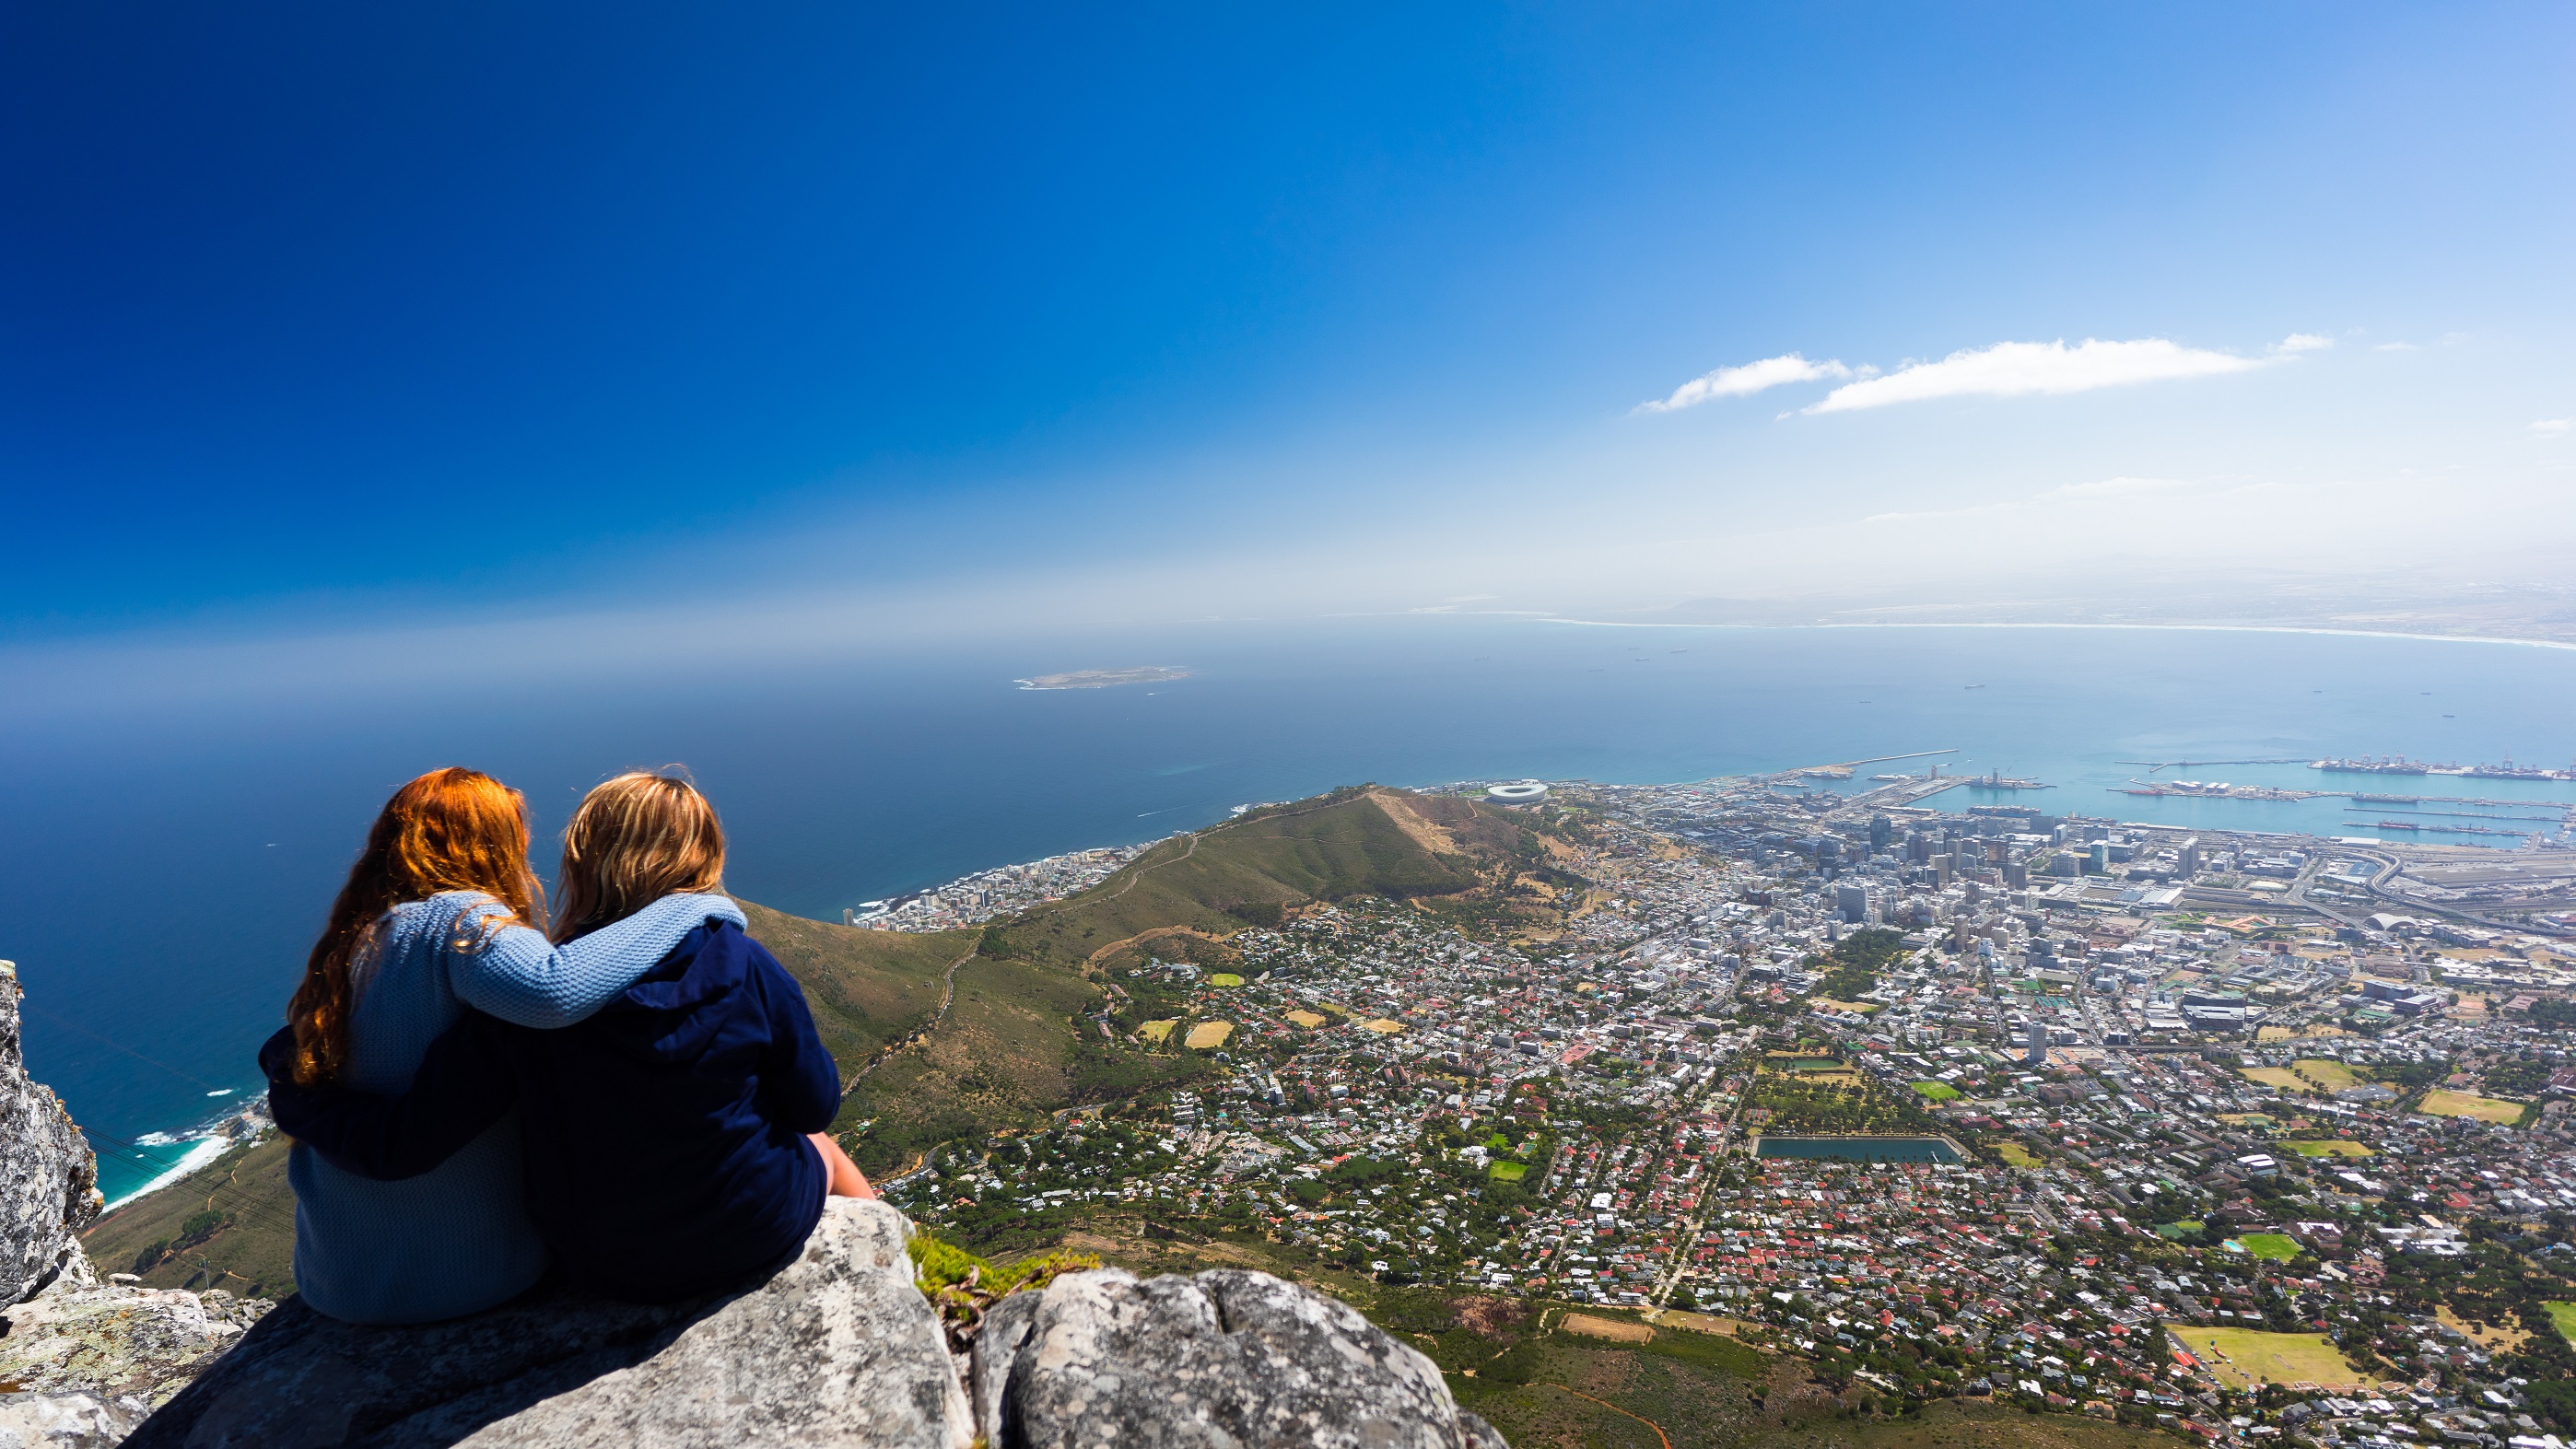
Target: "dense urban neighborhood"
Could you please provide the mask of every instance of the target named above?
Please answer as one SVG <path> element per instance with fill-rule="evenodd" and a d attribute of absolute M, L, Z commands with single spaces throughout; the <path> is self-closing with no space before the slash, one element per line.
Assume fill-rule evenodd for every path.
<path fill-rule="evenodd" d="M 1993 1398 L 2219 1439 L 2550 1446 L 2576 1427 L 2576 1157 L 2569 1139 L 2576 942 L 2545 912 L 2480 925 L 2468 912 L 2388 911 L 2369 887 L 2428 870 L 2528 870 L 2562 842 L 2421 852 L 2215 831 L 2161 831 L 2013 807 L 1934 815 L 1918 775 L 1848 794 L 1787 777 L 1667 787 L 1457 787 L 1527 816 L 1542 849 L 1509 889 L 1557 916 L 1434 909 L 1426 900 L 1363 895 L 1274 912 L 1219 941 L 1177 934 L 1111 976 L 1100 1036 L 1205 1065 L 1183 1085 L 942 1148 L 890 1190 L 933 1231 L 985 1246 L 1043 1239 L 1109 1213 L 1140 1215 L 1150 1234 L 1252 1238 L 1349 1277 L 1584 1310 L 1573 1322 L 1700 1334 L 1803 1363 L 1847 1399 Z"/>

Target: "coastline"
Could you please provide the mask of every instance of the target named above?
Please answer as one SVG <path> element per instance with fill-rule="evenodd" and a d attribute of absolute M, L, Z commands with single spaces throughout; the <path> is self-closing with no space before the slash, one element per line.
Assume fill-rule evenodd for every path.
<path fill-rule="evenodd" d="M 255 1141 L 275 1125 L 268 1115 L 265 1091 L 239 1097 L 223 1112 L 200 1118 L 184 1130 L 150 1131 L 133 1140 L 106 1137 L 107 1149 L 100 1152 L 98 1138 L 91 1143 L 97 1156 L 101 1192 L 107 1197 L 102 1212 L 111 1212 L 183 1180 L 237 1145 Z M 106 1192 L 111 1170 L 132 1179 L 113 1194 Z M 182 1150 L 164 1161 L 158 1154 L 174 1147 Z"/>
<path fill-rule="evenodd" d="M 219 1157 L 235 1143 L 225 1136 L 210 1135 L 191 1140 L 188 1149 L 162 1172 L 121 1196 L 108 1200 L 102 1211 L 112 1212 L 154 1192 L 183 1180 Z"/>

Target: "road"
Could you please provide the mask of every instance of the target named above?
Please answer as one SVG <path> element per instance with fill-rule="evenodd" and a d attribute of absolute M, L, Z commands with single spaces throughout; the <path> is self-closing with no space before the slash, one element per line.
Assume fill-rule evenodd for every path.
<path fill-rule="evenodd" d="M 932 1018 L 909 1034 L 883 1046 L 855 1071 L 843 1085 L 841 1095 L 845 1100 L 862 1080 L 895 1054 L 923 1040 L 940 1025 L 953 1003 L 955 975 L 978 955 L 978 947 L 972 947 L 948 966 L 943 976 L 943 994 Z"/>

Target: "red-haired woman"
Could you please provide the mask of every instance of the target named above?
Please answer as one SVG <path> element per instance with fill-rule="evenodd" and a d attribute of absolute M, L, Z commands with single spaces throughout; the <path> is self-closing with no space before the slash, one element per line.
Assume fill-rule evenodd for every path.
<path fill-rule="evenodd" d="M 428 1046 L 471 1007 L 522 1026 L 561 1027 L 581 1020 L 632 985 L 679 941 L 712 918 L 744 924 L 740 910 L 718 893 L 673 894 L 560 948 L 543 935 L 543 895 L 528 865 L 529 825 L 520 793 L 477 771 L 447 767 L 409 782 L 384 806 L 311 954 L 289 1010 L 294 1081 L 387 1093 L 406 1089 Z M 516 1114 L 497 1123 L 431 1172 L 397 1182 L 374 1182 L 342 1171 L 300 1144 L 290 1156 L 290 1178 L 298 1199 L 295 1271 L 299 1292 L 312 1307 L 338 1319 L 374 1323 L 428 1322 L 477 1311 L 513 1297 L 537 1281 L 548 1260 L 525 1206 Z"/>

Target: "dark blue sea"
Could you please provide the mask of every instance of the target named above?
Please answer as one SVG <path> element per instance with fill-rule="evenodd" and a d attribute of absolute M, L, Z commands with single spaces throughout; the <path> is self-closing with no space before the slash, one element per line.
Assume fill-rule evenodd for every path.
<path fill-rule="evenodd" d="M 2568 764 L 2576 746 L 2576 651 L 2506 645 L 2291 633 L 1956 628 L 1734 630 L 1590 627 L 1526 620 L 1433 616 L 1324 625 L 1202 625 L 972 649 L 835 655 L 789 665 L 708 667 L 650 684 L 549 686 L 546 661 L 480 661 L 397 689 L 234 691 L 113 711 L 12 709 L 1 721 L 0 955 L 16 959 L 26 990 L 28 1062 L 94 1134 L 111 1198 L 157 1176 L 183 1149 L 134 1140 L 189 1129 L 256 1088 L 253 1049 L 278 1022 L 311 939 L 375 809 L 407 777 L 452 762 L 488 769 L 528 792 L 544 842 L 588 785 L 625 767 L 685 762 L 725 813 L 736 894 L 814 917 L 998 863 L 1159 836 L 1219 820 L 1237 803 L 1293 798 L 1349 782 L 1424 784 L 1498 776 L 1665 782 L 1952 747 L 1944 772 L 1998 770 L 2055 784 L 2021 796 L 1952 791 L 1931 802 L 1951 810 L 1991 802 L 2171 823 L 2355 833 L 2351 806 L 2145 799 L 2109 793 L 2144 770 L 2119 761 L 2402 753 L 2424 759 Z M 1024 691 L 1013 682 L 1045 672 L 1141 665 L 1187 666 L 1186 680 L 1088 691 Z M 2394 792 L 2576 800 L 2576 787 L 2435 780 L 2384 782 Z M 2318 772 L 2287 765 L 2195 768 L 2166 775 L 2317 787 Z"/>

